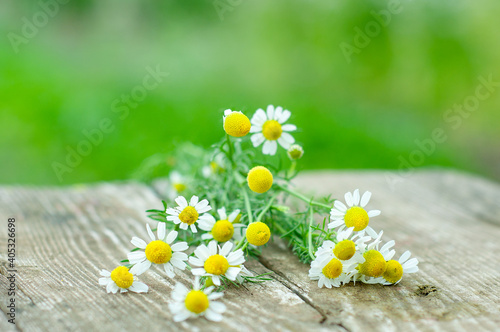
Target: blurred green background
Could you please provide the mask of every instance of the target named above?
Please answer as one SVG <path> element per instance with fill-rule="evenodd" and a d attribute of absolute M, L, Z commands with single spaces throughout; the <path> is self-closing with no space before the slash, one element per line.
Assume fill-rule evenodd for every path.
<path fill-rule="evenodd" d="M 209 147 L 223 135 L 221 115 L 224 109 L 242 110 L 250 115 L 258 108 L 269 104 L 280 105 L 292 111 L 292 120 L 301 130 L 293 136 L 307 151 L 302 161 L 305 168 L 371 168 L 396 169 L 401 167 L 401 158 L 408 160 L 419 148 L 415 141 L 430 139 L 435 128 L 443 128 L 447 138 L 422 160 L 422 166 L 437 165 L 462 169 L 500 180 L 500 88 L 496 87 L 471 113 L 445 113 L 474 94 L 480 83 L 479 76 L 500 82 L 499 1 L 425 0 L 401 1 L 387 25 L 378 22 L 372 12 L 388 11 L 387 1 L 228 0 L 206 1 L 97 0 L 43 1 L 2 0 L 0 7 L 0 31 L 3 36 L 0 47 L 0 123 L 1 183 L 64 184 L 128 178 L 145 158 L 157 152 L 166 152 L 184 140 Z M 99 128 L 104 118 L 112 127 L 82 160 L 59 180 L 53 168 L 54 163 L 66 164 L 68 148 L 75 149 L 86 139 L 85 132 Z M 148 90 L 143 100 L 128 107 L 129 115 L 125 116 L 120 98 L 141 86 L 150 66 L 169 73 L 156 88 Z M 340 46 L 361 46 L 347 59 Z M 360 37 L 359 29 L 366 32 L 367 27 L 371 36 Z"/>

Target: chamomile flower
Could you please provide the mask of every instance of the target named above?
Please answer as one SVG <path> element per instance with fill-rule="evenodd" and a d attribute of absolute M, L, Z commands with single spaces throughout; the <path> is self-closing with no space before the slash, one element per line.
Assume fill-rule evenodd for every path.
<path fill-rule="evenodd" d="M 263 148 L 263 154 L 270 155 L 275 155 L 277 150 L 278 142 L 284 149 L 288 149 L 295 141 L 292 135 L 288 133 L 297 129 L 295 125 L 289 124 L 283 124 L 291 117 L 291 112 L 279 106 L 275 108 L 273 105 L 269 105 L 265 113 L 263 109 L 258 109 L 253 116 L 251 120 L 252 127 L 251 127 L 250 132 L 254 134 L 250 137 L 254 147 L 257 147 L 264 143 Z"/>
<path fill-rule="evenodd" d="M 227 215 L 225 207 L 224 207 L 217 210 L 218 215 L 219 219 L 217 221 L 211 214 L 206 214 L 200 217 L 199 226 L 200 229 L 210 232 L 202 235 L 201 239 L 214 239 L 220 243 L 228 241 L 234 238 L 237 240 L 241 240 L 241 234 L 240 230 L 235 231 L 235 228 L 240 228 L 245 226 L 238 222 L 241 216 L 240 214 L 240 210 L 238 209 Z"/>
<path fill-rule="evenodd" d="M 250 189 L 255 192 L 261 194 L 266 192 L 272 187 L 273 181 L 273 176 L 271 172 L 267 168 L 263 166 L 256 166 L 249 171 L 247 177 L 247 182 Z"/>
<path fill-rule="evenodd" d="M 334 206 L 331 211 L 331 222 L 328 226 L 330 229 L 339 227 L 339 232 L 346 228 L 354 227 L 355 232 L 365 231 L 374 238 L 377 236 L 376 232 L 369 226 L 368 226 L 370 218 L 380 215 L 380 210 L 371 210 L 367 212 L 365 208 L 371 197 L 371 193 L 367 191 L 363 195 L 360 200 L 359 190 L 357 188 L 354 193 L 348 192 L 345 195 L 345 199 L 347 206 L 338 200 L 335 201 Z"/>
<path fill-rule="evenodd" d="M 245 231 L 245 236 L 247 240 L 251 245 L 256 246 L 261 246 L 265 244 L 269 241 L 271 234 L 270 228 L 263 222 L 257 221 L 249 224 Z"/>
<path fill-rule="evenodd" d="M 197 229 L 195 223 L 200 220 L 200 214 L 212 210 L 207 199 L 200 201 L 197 196 L 192 196 L 190 200 L 189 205 L 185 197 L 180 196 L 175 199 L 175 202 L 179 205 L 174 208 L 167 208 L 166 213 L 170 216 L 167 216 L 167 220 L 172 221 L 176 224 L 180 224 L 180 228 L 186 231 L 189 227 L 193 233 L 197 233 Z"/>
<path fill-rule="evenodd" d="M 340 287 L 340 285 L 348 283 L 356 272 L 356 262 L 352 260 L 350 261 L 344 261 L 340 260 L 335 257 L 321 256 L 312 261 L 310 270 L 309 271 L 309 276 L 311 280 L 318 280 L 318 287 L 321 288 L 324 286 L 328 288 L 335 287 Z"/>
<path fill-rule="evenodd" d="M 188 259 L 187 253 L 181 252 L 188 249 L 188 244 L 184 242 L 173 243 L 177 237 L 178 233 L 176 230 L 166 234 L 166 224 L 163 222 L 159 222 L 157 228 L 157 233 L 158 239 L 156 239 L 148 223 L 146 225 L 147 231 L 151 241 L 148 244 L 143 240 L 137 237 L 132 238 L 131 243 L 144 251 L 141 250 L 128 253 L 127 256 L 131 264 L 136 264 L 129 270 L 133 274 L 140 275 L 149 269 L 152 264 L 162 265 L 168 277 L 173 278 L 175 275 L 173 267 L 184 270 Z"/>
<path fill-rule="evenodd" d="M 301 159 L 304 153 L 303 147 L 297 144 L 294 144 L 290 146 L 287 151 L 288 156 L 292 161 L 295 160 Z"/>
<path fill-rule="evenodd" d="M 406 251 L 400 258 L 399 260 L 388 260 L 387 263 L 385 272 L 383 273 L 381 277 L 368 281 L 368 283 L 379 283 L 384 285 L 388 285 L 397 284 L 401 281 L 404 274 L 408 274 L 418 272 L 418 259 L 416 258 L 409 259 L 411 255 L 411 251 Z"/>
<path fill-rule="evenodd" d="M 226 312 L 226 307 L 224 304 L 215 301 L 223 296 L 223 293 L 213 291 L 215 287 L 213 286 L 208 287 L 201 291 L 199 277 L 195 277 L 195 279 L 192 290 L 190 290 L 180 283 L 177 283 L 172 293 L 172 302 L 168 304 L 170 311 L 174 315 L 173 320 L 176 322 L 180 322 L 192 317 L 204 316 L 206 319 L 217 322 L 222 320 L 222 313 Z"/>
<path fill-rule="evenodd" d="M 226 133 L 231 136 L 236 137 L 242 137 L 248 134 L 251 128 L 251 123 L 247 116 L 240 112 L 234 112 L 227 108 L 224 113 L 223 122 L 223 126 Z"/>
<path fill-rule="evenodd" d="M 215 174 L 220 174 L 224 172 L 226 167 L 225 164 L 224 160 L 224 156 L 221 152 L 221 154 L 217 154 L 213 160 L 207 165 L 202 168 L 202 173 L 203 177 L 208 178 Z"/>
<path fill-rule="evenodd" d="M 126 293 L 124 292 L 130 291 L 138 293 L 147 292 L 149 287 L 145 284 L 136 280 L 136 278 L 129 270 L 126 266 L 119 266 L 110 272 L 104 269 L 100 271 L 101 278 L 99 278 L 99 284 L 102 286 L 106 286 L 107 293 L 117 293 L 119 289 L 121 293 Z"/>
<path fill-rule="evenodd" d="M 230 280 L 235 281 L 242 269 L 241 265 L 245 262 L 242 249 L 231 252 L 233 245 L 231 242 L 226 242 L 221 248 L 214 239 L 207 245 L 201 245 L 193 252 L 197 257 L 189 256 L 189 262 L 195 266 L 199 266 L 199 268 L 194 268 L 191 270 L 194 275 L 199 276 L 210 276 L 214 285 L 218 286 L 221 284 L 219 279 L 223 276 Z"/>
<path fill-rule="evenodd" d="M 352 227 L 338 233 L 334 242 L 328 240 L 323 242 L 322 246 L 317 250 L 316 255 L 318 257 L 322 257 L 327 256 L 331 258 L 335 257 L 340 260 L 345 261 L 352 260 L 358 263 L 362 263 L 364 260 L 361 253 L 366 247 L 366 241 L 370 240 L 371 236 L 360 236 L 360 232 L 353 235 L 353 227 Z"/>
<path fill-rule="evenodd" d="M 363 257 L 365 261 L 357 266 L 358 271 L 354 278 L 365 283 L 374 283 L 385 271 L 387 267 L 387 261 L 391 259 L 395 252 L 391 249 L 394 245 L 394 241 L 389 241 L 380 249 L 378 249 L 383 232 L 382 230 L 374 241 L 367 246 L 363 253 Z"/>
<path fill-rule="evenodd" d="M 168 183 L 169 185 L 167 195 L 170 199 L 174 199 L 176 197 L 180 194 L 184 192 L 188 189 L 189 183 L 188 179 L 180 173 L 176 171 L 172 171 L 169 175 L 169 179 Z"/>

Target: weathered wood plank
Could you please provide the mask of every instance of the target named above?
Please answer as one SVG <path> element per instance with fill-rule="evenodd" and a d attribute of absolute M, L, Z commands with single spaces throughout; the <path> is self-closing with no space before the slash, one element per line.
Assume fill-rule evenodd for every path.
<path fill-rule="evenodd" d="M 12 215 L 18 219 L 18 304 L 17 327 L 25 331 L 84 331 L 98 328 L 102 330 L 221 330 L 236 329 L 244 331 L 265 330 L 381 330 L 447 330 L 451 331 L 498 330 L 500 306 L 499 209 L 500 186 L 476 177 L 448 171 L 426 171 L 415 173 L 393 187 L 388 184 L 383 172 L 326 172 L 305 174 L 295 181 L 300 190 L 343 197 L 343 192 L 357 188 L 374 192 L 370 206 L 383 211 L 371 224 L 375 229 L 384 229 L 385 238 L 396 240 L 399 254 L 408 248 L 420 261 L 421 272 L 408 276 L 397 286 L 388 287 L 365 285 L 348 286 L 333 290 L 319 289 L 307 278 L 308 266 L 301 264 L 279 240 L 266 248 L 260 262 L 250 261 L 249 268 L 257 273 L 274 270 L 276 281 L 228 290 L 223 302 L 229 306 L 223 323 L 210 323 L 204 320 L 191 320 L 178 324 L 173 323 L 167 307 L 173 282 L 156 269 L 149 271 L 140 278 L 150 286 L 150 293 L 109 295 L 97 284 L 98 272 L 101 268 L 112 269 L 131 247 L 129 241 L 132 235 L 145 236 L 145 209 L 162 206 L 152 189 L 132 182 L 56 188 L 0 187 L 1 221 Z M 5 263 L 6 232 L 0 231 L 0 266 Z M 5 311 L 5 276 L 0 274 L 1 310 Z M 14 328 L 0 317 L 0 331 L 8 331 Z M 180 274 L 180 280 L 186 283 L 191 279 L 190 272 Z"/>
<path fill-rule="evenodd" d="M 101 268 L 113 269 L 121 259 L 126 258 L 126 252 L 133 246 L 128 242 L 133 235 L 146 236 L 144 210 L 162 205 L 151 189 L 139 184 L 105 184 L 94 186 L 83 186 L 67 188 L 4 188 L 0 190 L 2 218 L 13 216 L 17 218 L 18 266 L 17 327 L 25 331 L 88 331 L 98 327 L 102 330 L 131 330 L 144 329 L 155 331 L 168 329 L 203 330 L 209 327 L 215 330 L 273 330 L 277 327 L 283 330 L 305 329 L 312 324 L 319 324 L 322 317 L 317 311 L 278 281 L 269 282 L 264 285 L 249 285 L 228 291 L 223 302 L 227 304 L 228 310 L 222 323 L 208 323 L 203 319 L 195 320 L 174 324 L 167 306 L 174 283 L 157 270 L 149 271 L 140 278 L 151 287 L 149 294 L 106 294 L 105 290 L 97 284 L 98 274 Z M 259 273 L 268 272 L 258 261 L 248 263 L 249 269 Z M 178 280 L 188 284 L 192 279 L 191 272 L 182 272 Z M 2 235 L 0 246 L 6 248 L 6 238 Z M 1 300 L 0 307 L 5 311 L 5 302 Z M 2 299 L 6 292 L 2 288 Z M 0 275 L 3 281 L 6 276 Z"/>

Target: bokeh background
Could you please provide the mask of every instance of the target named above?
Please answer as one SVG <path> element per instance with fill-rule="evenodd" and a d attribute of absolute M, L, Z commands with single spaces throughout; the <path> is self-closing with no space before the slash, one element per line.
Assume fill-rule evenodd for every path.
<path fill-rule="evenodd" d="M 475 93 L 480 76 L 500 82 L 500 1 L 424 0 L 402 1 L 389 23 L 384 26 L 348 59 L 340 45 L 356 46 L 355 39 L 359 31 L 376 22 L 372 13 L 388 9 L 387 1 L 234 0 L 200 1 L 46 0 L 36 1 L 2 0 L 0 7 L 0 144 L 1 162 L 0 183 L 65 184 L 128 178 L 145 158 L 158 152 L 168 152 L 181 141 L 188 141 L 208 147 L 222 137 L 221 116 L 224 109 L 242 110 L 250 115 L 258 108 L 269 104 L 280 105 L 292 111 L 292 121 L 301 129 L 295 136 L 306 150 L 302 163 L 305 168 L 396 169 L 418 148 L 414 140 L 427 140 L 435 128 L 442 128 L 448 137 L 418 165 L 423 167 L 440 166 L 462 169 L 500 180 L 500 87 L 480 103 L 475 111 L 463 115 L 459 124 L 445 119 L 446 111 Z M 101 142 L 60 180 L 54 172 L 53 162 L 64 164 L 69 149 L 75 149 L 86 137 L 84 132 L 98 129 L 103 119 L 110 119 L 113 130 L 104 134 Z M 117 100 L 142 84 L 149 68 L 159 67 L 170 74 L 140 102 L 129 107 L 128 117 L 117 111 Z"/>

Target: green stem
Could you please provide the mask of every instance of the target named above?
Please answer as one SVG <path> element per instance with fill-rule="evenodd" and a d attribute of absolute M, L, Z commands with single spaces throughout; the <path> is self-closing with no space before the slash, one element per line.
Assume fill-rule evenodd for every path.
<path fill-rule="evenodd" d="M 243 247 L 244 248 L 246 248 L 248 246 L 248 242 L 246 238 L 244 239 L 242 239 L 234 249 L 233 251 L 235 251 Z"/>
<path fill-rule="evenodd" d="M 229 151 L 228 152 L 229 158 L 231 163 L 233 167 L 234 170 L 236 167 L 233 156 L 234 154 L 234 148 L 229 135 L 226 132 L 226 139 Z"/>
<path fill-rule="evenodd" d="M 295 171 L 297 163 L 296 160 L 293 160 L 291 164 L 290 169 L 289 169 L 287 178 L 290 179 L 293 175 Z"/>
<path fill-rule="evenodd" d="M 242 188 L 245 204 L 249 221 L 249 224 L 253 222 L 253 215 L 250 203 L 250 200 L 246 188 Z"/>
<path fill-rule="evenodd" d="M 315 201 L 309 198 L 304 195 L 297 192 L 289 188 L 283 186 L 279 186 L 279 188 L 293 196 L 309 204 L 309 205 L 316 206 L 328 209 L 332 209 L 332 206 Z"/>
<path fill-rule="evenodd" d="M 269 210 L 272 205 L 274 201 L 277 197 L 279 195 L 274 195 L 269 201 L 265 207 L 258 216 L 256 220 L 258 221 L 262 221 L 262 219 L 265 213 Z"/>
<path fill-rule="evenodd" d="M 312 207 L 310 207 L 309 210 L 310 216 L 309 214 L 310 221 L 309 219 L 308 238 L 308 247 L 309 255 L 314 261 L 315 257 L 313 252 L 312 235 L 312 227 L 314 220 L 314 211 Z"/>

